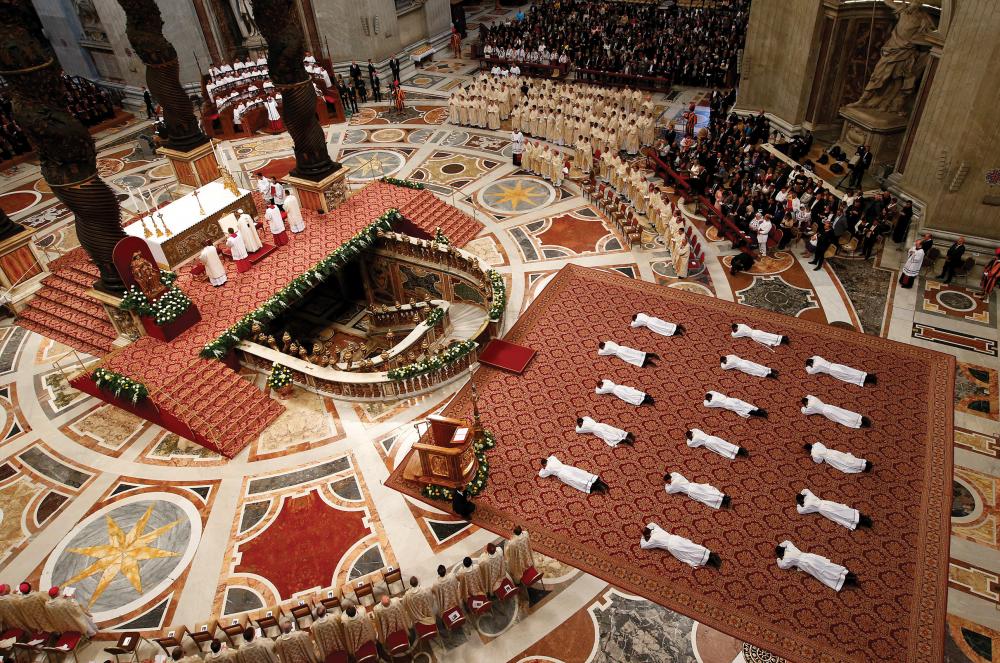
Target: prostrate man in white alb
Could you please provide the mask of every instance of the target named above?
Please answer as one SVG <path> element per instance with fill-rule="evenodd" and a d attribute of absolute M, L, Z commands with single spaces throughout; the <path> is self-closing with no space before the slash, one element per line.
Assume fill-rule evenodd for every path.
<path fill-rule="evenodd" d="M 736 355 L 729 354 L 720 357 L 720 365 L 723 370 L 738 370 L 744 373 L 757 377 L 763 377 L 776 379 L 778 375 L 777 371 L 761 364 L 741 358 Z"/>
<path fill-rule="evenodd" d="M 831 449 L 819 442 L 805 444 L 804 449 L 808 452 L 815 463 L 819 464 L 824 462 L 845 473 L 851 473 L 870 472 L 873 466 L 870 461 L 856 457 L 852 454 Z"/>
<path fill-rule="evenodd" d="M 556 456 L 550 454 L 549 458 L 541 459 L 541 469 L 538 475 L 543 478 L 554 476 L 564 483 L 585 493 L 608 491 L 608 486 L 598 476 L 573 466 L 561 463 Z"/>
<path fill-rule="evenodd" d="M 628 403 L 636 406 L 645 405 L 653 405 L 654 401 L 653 397 L 646 393 L 632 387 L 624 385 L 619 385 L 607 379 L 603 379 L 596 385 L 595 393 L 599 395 L 613 395 L 622 400 Z"/>
<path fill-rule="evenodd" d="M 747 337 L 759 343 L 773 347 L 784 344 L 789 344 L 789 340 L 788 336 L 771 333 L 751 328 L 747 325 L 734 323 L 732 326 L 732 338 L 739 338 Z"/>
<path fill-rule="evenodd" d="M 726 409 L 735 413 L 744 418 L 755 417 L 767 418 L 767 412 L 764 410 L 742 400 L 733 397 L 729 397 L 719 392 L 711 391 L 706 393 L 703 403 L 705 407 L 712 408 Z"/>
<path fill-rule="evenodd" d="M 815 554 L 802 552 L 794 546 L 791 542 L 786 540 L 776 547 L 775 551 L 779 568 L 786 570 L 794 567 L 806 572 L 827 586 L 839 592 L 846 585 L 857 585 L 857 577 L 843 566 L 834 563 L 828 558 Z"/>
<path fill-rule="evenodd" d="M 694 568 L 707 565 L 717 568 L 721 566 L 721 559 L 717 553 L 713 553 L 707 548 L 678 535 L 671 534 L 652 521 L 643 530 L 640 545 L 642 549 L 663 549 L 668 551 L 676 558 Z"/>
<path fill-rule="evenodd" d="M 664 477 L 665 489 L 668 494 L 683 494 L 714 509 L 718 509 L 723 506 L 729 506 L 731 498 L 716 487 L 705 483 L 693 483 L 687 480 L 684 476 L 677 472 L 669 472 Z"/>
<path fill-rule="evenodd" d="M 801 515 L 813 513 L 818 513 L 830 520 L 851 530 L 855 530 L 858 526 L 865 527 L 870 527 L 872 522 L 869 516 L 862 514 L 856 509 L 840 503 L 821 499 L 808 489 L 804 489 L 796 496 L 797 512 Z"/>
<path fill-rule="evenodd" d="M 734 459 L 738 456 L 749 456 L 748 452 L 745 448 L 731 443 L 719 437 L 707 434 L 703 431 L 694 427 L 686 432 L 687 446 L 694 448 L 703 446 L 712 451 L 730 459 Z"/>
<path fill-rule="evenodd" d="M 871 427 L 872 423 L 870 419 L 857 413 L 832 405 L 826 404 L 818 398 L 812 395 L 808 395 L 801 400 L 802 405 L 801 412 L 806 415 L 820 414 L 834 422 L 853 428 L 867 428 Z"/>
<path fill-rule="evenodd" d="M 634 444 L 634 435 L 622 429 L 617 428 L 610 425 L 598 422 L 589 417 L 581 417 L 576 420 L 576 426 L 575 431 L 579 434 L 592 434 L 600 438 L 607 444 L 612 447 L 622 444 L 630 446 Z"/>
<path fill-rule="evenodd" d="M 826 373 L 834 377 L 839 380 L 861 386 L 877 384 L 876 375 L 867 373 L 843 364 L 832 363 L 819 356 L 813 356 L 806 360 L 806 371 L 810 374 Z"/>
<path fill-rule="evenodd" d="M 672 323 L 661 319 L 657 317 L 650 316 L 644 313 L 637 313 L 633 317 L 629 327 L 636 328 L 645 327 L 658 334 L 665 336 L 683 335 L 684 331 L 683 325 Z"/>
<path fill-rule="evenodd" d="M 654 360 L 659 360 L 659 355 L 649 352 L 645 352 L 609 341 L 603 341 L 599 343 L 598 354 L 602 356 L 615 356 L 627 363 L 640 367 L 655 366 Z"/>

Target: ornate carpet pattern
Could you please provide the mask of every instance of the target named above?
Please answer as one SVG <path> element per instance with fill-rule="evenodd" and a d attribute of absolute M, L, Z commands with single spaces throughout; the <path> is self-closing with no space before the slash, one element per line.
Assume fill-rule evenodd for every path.
<path fill-rule="evenodd" d="M 501 534 L 518 522 L 528 528 L 538 550 L 786 658 L 800 662 L 941 661 L 947 580 L 954 358 L 939 353 L 568 264 L 546 287 L 505 338 L 539 351 L 526 373 L 518 376 L 483 367 L 476 378 L 484 424 L 496 433 L 499 445 L 489 453 L 490 477 L 472 521 Z M 786 538 L 807 551 L 824 555 L 859 575 L 860 586 L 835 593 L 803 573 L 779 570 L 773 547 Z M 642 527 L 651 520 L 722 555 L 723 567 L 691 569 L 663 551 L 644 551 L 638 546 Z M 874 527 L 851 532 L 817 515 L 798 516 L 793 498 L 804 487 L 826 499 L 846 503 L 873 517 Z M 585 495 L 551 479 L 538 479 L 538 459 L 554 453 L 563 461 L 597 473 L 611 486 L 608 495 Z M 711 483 L 732 496 L 732 508 L 715 511 L 689 499 L 665 493 L 662 478 L 666 470 L 677 470 L 693 481 Z M 800 413 L 800 398 L 808 393 L 865 414 L 875 422 L 871 430 L 856 430 Z M 878 386 L 863 388 L 804 372 L 804 361 L 813 354 L 849 364 L 878 373 Z M 847 475 L 811 461 L 802 443 L 817 441 L 873 461 L 871 474 Z M 586 415 L 636 433 L 636 447 L 609 448 L 601 440 L 573 432 L 575 418 Z M 684 431 L 694 426 L 748 448 L 750 457 L 733 461 L 684 444 Z M 767 408 L 770 418 L 743 420 L 733 413 L 703 408 L 703 393 L 711 388 Z M 596 353 L 599 340 L 612 340 L 661 355 L 660 367 L 641 369 Z M 637 408 L 593 391 L 601 377 L 642 389 L 656 397 L 656 406 Z M 730 352 L 777 369 L 779 380 L 766 380 L 719 368 L 718 356 Z M 791 336 L 791 344 L 772 350 L 747 339 L 729 337 L 733 321 Z M 638 310 L 685 325 L 685 336 L 667 338 L 627 325 Z M 470 416 L 468 385 L 444 412 L 449 416 Z M 386 485 L 419 498 L 420 486 L 403 480 L 398 468 Z"/>

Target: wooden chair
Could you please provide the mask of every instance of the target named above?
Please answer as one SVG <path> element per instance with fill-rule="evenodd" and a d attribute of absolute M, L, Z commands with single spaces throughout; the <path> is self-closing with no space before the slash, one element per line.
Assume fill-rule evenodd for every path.
<path fill-rule="evenodd" d="M 399 590 L 398 594 L 405 594 L 406 588 L 404 581 L 403 581 L 401 569 L 389 567 L 382 571 L 383 582 L 385 583 L 387 591 L 391 596 L 396 596 L 397 594 L 393 592 L 392 585 L 399 582 Z"/>
<path fill-rule="evenodd" d="M 234 639 L 242 636 L 248 624 L 248 620 L 246 616 L 240 616 L 231 618 L 228 623 L 224 624 L 220 623 L 219 626 L 231 646 L 236 647 Z"/>
<path fill-rule="evenodd" d="M 139 663 L 138 648 L 142 638 L 138 632 L 131 631 L 120 634 L 117 642 L 114 646 L 104 648 L 105 652 L 112 655 L 115 659 L 115 663 L 121 663 L 120 656 L 129 656 L 129 659 L 135 663 Z"/>
<path fill-rule="evenodd" d="M 975 259 L 972 257 L 967 257 L 955 271 L 955 275 L 964 278 L 966 285 L 968 282 L 968 278 L 975 267 Z"/>
<path fill-rule="evenodd" d="M 363 579 L 358 581 L 352 586 L 352 590 L 359 606 L 367 608 L 373 606 L 375 602 L 373 592 L 374 594 L 373 586 L 370 580 Z M 366 597 L 369 602 L 365 602 Z"/>
<path fill-rule="evenodd" d="M 301 620 L 307 618 L 311 621 L 313 618 L 313 605 L 309 602 L 301 599 L 288 611 L 295 622 L 297 628 L 301 630 L 309 630 L 309 625 L 302 626 Z"/>
<path fill-rule="evenodd" d="M 187 632 L 188 637 L 194 642 L 198 651 L 201 652 L 204 643 L 209 643 L 214 639 L 217 628 L 217 622 L 214 620 L 203 624 L 196 624 L 193 630 Z"/>
<path fill-rule="evenodd" d="M 340 610 L 340 598 L 336 596 L 334 590 L 328 590 L 325 596 L 319 600 L 328 612 L 334 610 Z"/>
<path fill-rule="evenodd" d="M 931 247 L 926 253 L 922 266 L 922 270 L 928 273 L 933 270 L 934 266 L 941 254 L 940 250 L 936 247 Z"/>
<path fill-rule="evenodd" d="M 178 647 L 182 647 L 182 640 L 187 631 L 186 627 L 184 625 L 169 628 L 164 636 L 151 638 L 153 641 L 162 648 L 167 657 L 170 658 L 173 648 Z"/>
<path fill-rule="evenodd" d="M 277 628 L 281 619 L 284 615 L 279 605 L 268 609 L 264 611 L 263 615 L 253 619 L 264 635 L 267 635 L 267 630 L 271 628 Z"/>

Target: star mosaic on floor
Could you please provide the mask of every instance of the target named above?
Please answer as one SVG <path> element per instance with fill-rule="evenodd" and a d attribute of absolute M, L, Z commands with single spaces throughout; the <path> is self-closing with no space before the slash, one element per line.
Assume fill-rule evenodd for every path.
<path fill-rule="evenodd" d="M 556 190 L 546 181 L 533 177 L 507 177 L 490 184 L 479 191 L 476 196 L 478 202 L 489 211 L 505 215 L 516 213 L 521 214 L 547 206 L 556 199 Z"/>
<path fill-rule="evenodd" d="M 364 181 L 373 180 L 392 175 L 400 170 L 405 163 L 405 157 L 397 152 L 386 150 L 363 150 L 351 154 L 343 158 L 341 162 L 344 166 L 351 169 L 348 179 L 356 181 Z"/>
<path fill-rule="evenodd" d="M 809 289 L 792 286 L 779 276 L 753 277 L 753 283 L 748 287 L 736 292 L 736 301 L 741 304 L 769 310 L 793 316 L 798 316 L 806 310 L 818 308 L 818 303 L 813 292 Z"/>

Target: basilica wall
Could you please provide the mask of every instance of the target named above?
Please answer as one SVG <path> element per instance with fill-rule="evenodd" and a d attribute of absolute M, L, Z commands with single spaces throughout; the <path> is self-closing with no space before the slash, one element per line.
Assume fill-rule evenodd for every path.
<path fill-rule="evenodd" d="M 45 29 L 46 34 L 51 43 L 60 63 L 67 74 L 92 79 L 100 76 L 93 59 L 78 44 L 86 38 L 73 0 L 34 0 L 34 4 Z"/>

